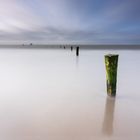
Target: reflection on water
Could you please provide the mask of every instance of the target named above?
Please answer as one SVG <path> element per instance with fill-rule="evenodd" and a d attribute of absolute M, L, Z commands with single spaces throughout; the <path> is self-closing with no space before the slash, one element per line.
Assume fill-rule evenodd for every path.
<path fill-rule="evenodd" d="M 113 122 L 114 118 L 115 104 L 115 98 L 113 98 L 107 97 L 106 100 L 105 110 L 104 117 L 103 128 L 103 132 L 104 134 L 109 136 L 113 134 Z"/>
<path fill-rule="evenodd" d="M 78 67 L 79 63 L 79 56 L 76 56 L 76 67 Z"/>

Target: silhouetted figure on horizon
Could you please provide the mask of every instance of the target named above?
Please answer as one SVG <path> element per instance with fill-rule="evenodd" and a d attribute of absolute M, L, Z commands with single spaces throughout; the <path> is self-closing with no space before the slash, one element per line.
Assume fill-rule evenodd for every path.
<path fill-rule="evenodd" d="M 71 46 L 71 52 L 73 50 L 73 46 Z"/>

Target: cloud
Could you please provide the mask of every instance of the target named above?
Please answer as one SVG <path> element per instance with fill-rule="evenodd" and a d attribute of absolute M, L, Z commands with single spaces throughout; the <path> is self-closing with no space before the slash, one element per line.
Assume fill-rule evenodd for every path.
<path fill-rule="evenodd" d="M 121 0 L 116 1 L 110 0 L 86 0 L 88 1 L 82 0 L 36 0 L 32 1 L 24 0 L 1 0 L 0 11 L 0 42 L 22 42 L 26 41 L 41 42 L 74 42 L 101 43 L 117 43 L 140 43 L 139 38 L 140 33 L 140 29 L 139 24 L 140 24 L 139 13 L 140 11 L 138 5 L 140 4 L 139 0 L 132 1 L 128 0 L 121 1 Z"/>

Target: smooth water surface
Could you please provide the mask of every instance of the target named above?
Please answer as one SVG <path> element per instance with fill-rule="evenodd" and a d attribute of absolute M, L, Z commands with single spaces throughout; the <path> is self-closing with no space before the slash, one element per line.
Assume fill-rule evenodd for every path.
<path fill-rule="evenodd" d="M 107 139 L 116 140 L 132 139 L 139 140 L 140 138 L 140 61 L 140 51 L 120 50 L 80 50 L 80 57 L 75 57 L 75 49 L 71 53 L 70 49 L 12 49 L 0 49 L 0 139 L 3 140 L 95 140 L 103 140 Z M 104 55 L 108 53 L 115 53 L 119 54 L 118 73 L 117 94 L 116 99 L 107 98 L 106 89 L 106 83 L 104 59 Z"/>

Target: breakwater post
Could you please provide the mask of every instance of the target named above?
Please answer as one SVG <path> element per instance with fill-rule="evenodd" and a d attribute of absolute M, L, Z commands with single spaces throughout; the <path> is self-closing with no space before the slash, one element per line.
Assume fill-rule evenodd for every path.
<path fill-rule="evenodd" d="M 109 55 L 105 55 L 105 60 L 106 74 L 107 93 L 109 96 L 115 97 L 116 93 L 117 76 L 118 59 L 118 56 L 120 55 L 114 54 L 107 54 Z"/>
<path fill-rule="evenodd" d="M 76 47 L 76 56 L 79 56 L 79 47 L 80 46 Z"/>

